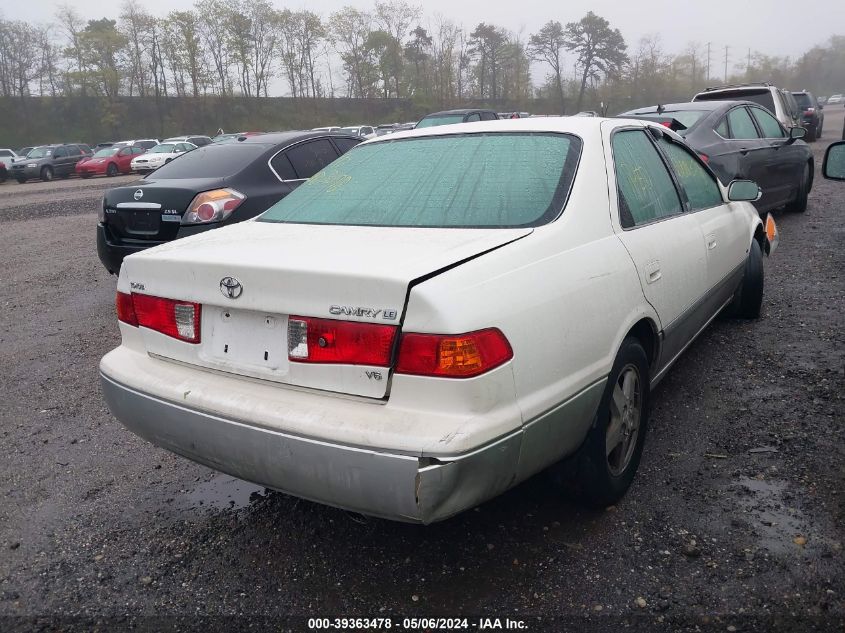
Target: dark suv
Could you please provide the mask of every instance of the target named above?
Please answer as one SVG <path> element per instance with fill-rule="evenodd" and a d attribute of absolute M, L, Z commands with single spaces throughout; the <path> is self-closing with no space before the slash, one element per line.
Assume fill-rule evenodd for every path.
<path fill-rule="evenodd" d="M 814 141 L 822 135 L 824 119 L 823 107 L 819 104 L 817 99 L 812 93 L 805 91 L 799 92 L 791 92 L 801 112 L 801 125 L 807 129 L 807 134 L 804 140 L 808 142 Z"/>
<path fill-rule="evenodd" d="M 56 176 L 67 178 L 74 172 L 76 163 L 84 157 L 93 155 L 90 146 L 83 144 L 60 144 L 56 145 L 46 145 L 34 147 L 27 155 L 25 159 L 19 161 L 12 165 L 11 176 L 20 183 L 24 183 L 30 179 L 39 178 L 44 181 L 52 181 Z"/>

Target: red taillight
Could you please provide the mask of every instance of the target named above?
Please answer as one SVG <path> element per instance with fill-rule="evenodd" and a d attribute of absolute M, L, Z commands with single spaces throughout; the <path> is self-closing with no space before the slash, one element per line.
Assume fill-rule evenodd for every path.
<path fill-rule="evenodd" d="M 200 322 L 201 308 L 200 304 L 134 293 L 130 295 L 123 293 L 118 293 L 117 298 L 118 318 L 131 325 L 145 327 L 185 342 L 194 343 L 200 343 Z"/>
<path fill-rule="evenodd" d="M 396 373 L 430 376 L 462 378 L 477 376 L 503 364 L 513 357 L 512 348 L 502 332 L 494 327 L 465 334 L 451 335 L 418 334 L 412 333 L 404 334 L 401 339 L 396 369 Z"/>
<path fill-rule="evenodd" d="M 137 327 L 138 323 L 131 294 L 117 292 L 116 299 L 116 304 L 117 316 L 119 320 L 129 325 Z"/>
<path fill-rule="evenodd" d="M 236 208 L 241 205 L 246 198 L 245 195 L 233 189 L 229 188 L 203 192 L 195 197 L 182 217 L 182 225 L 200 224 L 212 222 L 217 222 L 227 219 Z"/>
<path fill-rule="evenodd" d="M 706 163 L 709 163 L 709 157 L 708 155 L 701 152 L 697 152 L 702 161 Z"/>
<path fill-rule="evenodd" d="M 315 363 L 332 363 L 381 366 L 389 367 L 397 329 L 396 326 L 294 316 L 290 316 L 288 328 L 288 338 L 289 360 L 298 362 Z"/>
<path fill-rule="evenodd" d="M 660 124 L 666 127 L 671 129 L 673 122 L 672 120 L 666 120 L 664 121 L 660 121 Z"/>

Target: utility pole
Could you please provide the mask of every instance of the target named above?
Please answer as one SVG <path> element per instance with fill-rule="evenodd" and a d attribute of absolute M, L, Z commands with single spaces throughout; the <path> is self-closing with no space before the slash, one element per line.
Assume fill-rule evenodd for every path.
<path fill-rule="evenodd" d="M 746 78 L 750 83 L 751 79 L 750 73 L 751 67 L 751 49 L 749 46 L 748 53 L 746 70 L 746 74 L 747 76 Z"/>
<path fill-rule="evenodd" d="M 709 82 L 710 78 L 711 51 L 711 42 L 707 42 L 707 58 L 706 77 L 706 81 Z"/>
<path fill-rule="evenodd" d="M 727 85 L 728 77 L 728 68 L 729 50 L 729 46 L 725 45 L 725 56 L 724 65 L 725 63 L 724 78 L 725 82 Z"/>

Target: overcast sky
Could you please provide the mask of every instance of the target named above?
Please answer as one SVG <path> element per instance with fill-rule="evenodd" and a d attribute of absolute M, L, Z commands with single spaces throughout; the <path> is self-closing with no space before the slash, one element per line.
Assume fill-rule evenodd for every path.
<path fill-rule="evenodd" d="M 797 56 L 836 33 L 845 34 L 845 3 L 841 0 L 819 0 L 797 3 L 793 0 L 652 0 L 638 4 L 644 9 L 635 11 L 636 4 L 620 0 L 509 0 L 460 1 L 452 0 L 426 0 L 420 3 L 424 10 L 423 27 L 426 19 L 439 13 L 468 28 L 482 21 L 504 27 L 513 32 L 522 32 L 524 40 L 548 21 L 554 19 L 564 23 L 577 20 L 590 10 L 609 20 L 612 26 L 620 29 L 630 49 L 635 50 L 640 37 L 659 33 L 665 52 L 678 53 L 684 50 L 688 42 L 712 43 L 711 75 L 717 77 L 724 72 L 725 46 L 729 46 L 730 71 L 737 64 L 744 64 L 749 49 L 772 55 Z M 5 3 L 0 12 L 7 19 L 18 19 L 36 23 L 52 22 L 57 6 L 67 3 L 75 7 L 85 18 L 118 17 L 121 2 L 116 0 L 107 3 L 90 0 L 19 0 Z M 346 4 L 363 9 L 371 9 L 374 2 L 358 0 L 271 0 L 276 6 L 294 9 L 308 8 L 325 16 Z M 194 0 L 144 0 L 141 4 L 154 15 L 163 15 L 172 10 L 190 8 Z"/>

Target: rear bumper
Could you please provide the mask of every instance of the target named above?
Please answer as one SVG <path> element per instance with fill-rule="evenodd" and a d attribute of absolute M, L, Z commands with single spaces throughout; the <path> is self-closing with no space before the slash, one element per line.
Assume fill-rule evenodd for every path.
<path fill-rule="evenodd" d="M 117 274 L 125 257 L 134 253 L 139 252 L 163 242 L 151 242 L 148 244 L 129 244 L 118 242 L 113 238 L 104 224 L 98 222 L 97 229 L 97 250 L 100 261 L 110 273 Z"/>
<path fill-rule="evenodd" d="M 115 237 L 105 224 L 97 223 L 97 250 L 100 261 L 110 273 L 115 274 L 119 272 L 124 258 L 130 255 L 168 242 L 166 241 L 158 241 L 140 242 L 140 240 L 132 241 L 123 241 Z M 220 223 L 180 227 L 176 239 L 189 236 L 219 227 Z"/>
<path fill-rule="evenodd" d="M 425 457 L 358 447 L 289 434 L 202 411 L 138 391 L 116 381 L 101 371 L 101 382 L 106 401 L 113 414 L 133 432 L 157 445 L 217 470 L 306 499 L 367 514 L 404 522 L 429 523 L 444 519 L 493 497 L 516 483 L 522 438 L 521 429 L 474 450 L 457 456 Z"/>

